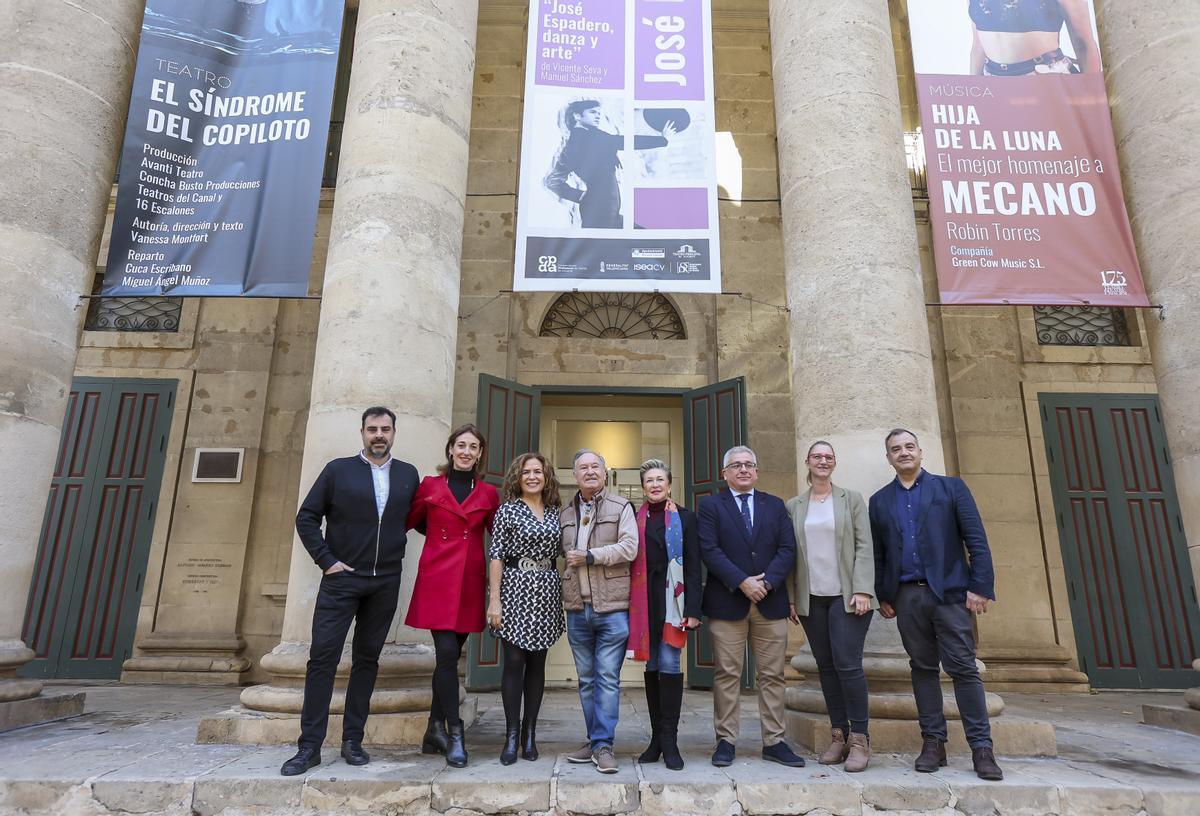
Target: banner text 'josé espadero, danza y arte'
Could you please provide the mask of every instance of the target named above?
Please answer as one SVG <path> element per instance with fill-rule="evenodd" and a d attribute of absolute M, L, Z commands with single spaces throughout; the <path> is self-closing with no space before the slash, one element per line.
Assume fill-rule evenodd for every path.
<path fill-rule="evenodd" d="M 1135 306 L 1148 304 L 1125 208 L 1091 0 L 909 0 L 909 19 L 925 149 L 934 250 L 942 302 Z"/>
<path fill-rule="evenodd" d="M 306 295 L 340 41 L 343 3 L 337 0 L 147 0 L 120 166 L 117 200 L 103 289 L 104 295 L 301 296 Z"/>
<path fill-rule="evenodd" d="M 514 288 L 518 290 L 552 290 L 720 292 L 720 254 L 717 210 L 710 1 L 702 0 L 531 0 L 530 6 Z"/>

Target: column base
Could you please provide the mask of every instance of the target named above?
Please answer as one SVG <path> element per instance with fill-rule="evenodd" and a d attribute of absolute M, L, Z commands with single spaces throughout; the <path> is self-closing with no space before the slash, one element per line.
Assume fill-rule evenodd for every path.
<path fill-rule="evenodd" d="M 244 675 L 251 667 L 251 662 L 240 654 L 247 644 L 239 637 L 212 637 L 184 634 L 158 634 L 149 636 L 136 643 L 140 654 L 126 660 L 122 667 L 121 682 L 128 684 L 205 685 L 240 685 Z"/>
<path fill-rule="evenodd" d="M 300 732 L 300 719 L 298 714 L 279 712 L 268 712 L 238 706 L 220 714 L 203 718 L 198 727 L 197 744 L 259 744 L 268 745 L 295 744 Z M 411 747 L 419 745 L 426 730 L 429 714 L 424 712 L 372 713 L 366 723 L 364 744 L 387 747 Z M 325 745 L 335 747 L 339 746 L 343 716 L 331 711 Z M 460 715 L 466 727 L 471 727 L 478 715 L 478 697 L 468 696 L 460 706 Z"/>
<path fill-rule="evenodd" d="M 917 719 L 916 703 L 911 693 L 870 693 L 869 698 L 870 733 L 872 750 L 889 753 L 914 753 L 920 750 L 921 737 Z M 999 695 L 986 693 L 986 702 L 996 754 L 1010 756 L 1057 756 L 1055 731 L 1050 723 L 1020 718 L 1002 717 L 1005 704 Z M 785 701 L 787 712 L 786 728 L 789 738 L 814 751 L 822 751 L 828 744 L 831 728 L 823 695 L 818 686 L 787 688 Z M 959 723 L 960 717 L 952 689 L 943 690 L 944 713 L 949 723 L 948 748 L 954 752 L 969 753 L 970 749 Z"/>
<path fill-rule="evenodd" d="M 1007 691 L 1037 693 L 1088 693 L 1091 689 L 1088 676 L 1072 667 L 1072 657 L 1067 650 L 1059 646 L 1030 646 L 980 648 L 978 657 L 986 666 L 985 681 L 989 689 L 1002 692 Z"/>
<path fill-rule="evenodd" d="M 0 733 L 15 729 L 80 716 L 83 712 L 86 695 L 82 692 L 58 694 L 44 694 L 24 699 L 0 702 Z"/>
<path fill-rule="evenodd" d="M 995 753 L 1000 756 L 1021 757 L 1049 757 L 1058 756 L 1054 727 L 1049 723 L 1012 717 L 1003 717 L 991 720 L 991 731 Z M 872 718 L 869 725 L 872 752 L 917 754 L 921 746 L 921 735 L 915 720 L 880 719 Z M 830 726 L 827 716 L 787 710 L 786 729 L 789 738 L 807 749 L 817 752 L 823 751 L 829 742 Z M 947 750 L 953 754 L 970 756 L 970 750 L 962 729 L 952 720 L 948 733 Z"/>

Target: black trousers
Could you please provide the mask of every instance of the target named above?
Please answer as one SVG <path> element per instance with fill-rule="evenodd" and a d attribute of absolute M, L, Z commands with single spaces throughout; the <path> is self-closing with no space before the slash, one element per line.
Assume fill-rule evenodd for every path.
<path fill-rule="evenodd" d="M 943 698 L 939 672 L 939 662 L 953 681 L 955 696 L 967 741 L 972 748 L 991 747 L 992 743 L 984 687 L 977 668 L 972 616 L 963 603 L 942 603 L 926 584 L 901 584 L 894 607 L 897 613 L 897 624 L 905 648 L 910 657 L 911 677 L 922 735 L 947 740 L 947 723 L 943 711 Z"/>
<path fill-rule="evenodd" d="M 436 664 L 432 679 L 432 703 L 430 715 L 434 720 L 445 720 L 449 726 L 461 722 L 459 711 L 459 678 L 458 665 L 468 634 L 446 630 L 431 630 L 435 651 Z"/>
<path fill-rule="evenodd" d="M 863 655 L 865 639 L 873 614 L 872 612 L 859 616 L 845 610 L 843 598 L 839 596 L 809 596 L 809 615 L 800 619 L 819 671 L 820 682 L 832 727 L 842 729 L 845 734 L 853 733 L 868 734 L 868 689 L 863 666 Z"/>
<path fill-rule="evenodd" d="M 299 747 L 322 745 L 327 732 L 329 708 L 337 667 L 351 622 L 356 623 L 352 644 L 352 666 L 347 687 L 342 740 L 362 741 L 371 697 L 378 672 L 378 658 L 397 610 L 401 575 L 375 577 L 348 572 L 341 572 L 323 576 L 317 596 L 313 619 L 310 654 L 306 672 Z"/>

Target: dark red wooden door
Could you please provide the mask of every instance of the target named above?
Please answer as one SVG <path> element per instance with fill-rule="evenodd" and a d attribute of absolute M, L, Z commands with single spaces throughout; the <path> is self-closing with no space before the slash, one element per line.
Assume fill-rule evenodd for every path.
<path fill-rule="evenodd" d="M 131 648 L 153 525 L 176 386 L 175 380 L 127 380 L 79 378 L 73 383 L 61 436 L 24 623 L 23 638 L 37 656 L 21 670 L 27 676 L 100 679 L 117 678 Z"/>
<path fill-rule="evenodd" d="M 1157 398 L 1153 396 L 1042 394 L 1040 400 L 1059 532 L 1081 667 L 1095 686 L 1130 688 L 1181 688 L 1196 685 L 1191 663 L 1200 653 L 1200 616 Z"/>

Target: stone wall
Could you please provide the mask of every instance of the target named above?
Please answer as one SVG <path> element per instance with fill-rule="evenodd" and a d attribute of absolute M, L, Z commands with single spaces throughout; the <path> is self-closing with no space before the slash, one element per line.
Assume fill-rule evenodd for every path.
<path fill-rule="evenodd" d="M 786 496 L 794 495 L 796 482 L 786 338 L 787 313 L 780 308 L 785 303 L 774 131 L 775 127 L 765 0 L 720 1 L 714 2 L 714 59 L 719 152 L 720 216 L 724 289 L 751 297 L 678 295 L 670 298 L 685 322 L 686 339 L 621 341 L 538 337 L 541 322 L 556 295 L 506 292 L 512 286 L 515 212 L 524 76 L 525 2 L 481 2 L 463 261 L 454 422 L 475 419 L 478 374 L 485 373 L 534 385 L 607 385 L 625 387 L 695 387 L 738 376 L 747 378 L 749 437 L 762 463 L 762 488 Z"/>
<path fill-rule="evenodd" d="M 81 335 L 76 376 L 169 378 L 179 381 L 165 473 L 137 627 L 133 659 L 126 666 L 125 680 L 167 681 L 182 673 L 194 682 L 252 680 L 256 675 L 241 671 L 278 643 L 287 579 L 319 306 L 317 300 L 231 299 L 185 299 L 179 330 L 172 333 L 86 332 Z M 242 482 L 235 484 L 194 484 L 189 480 L 196 447 L 245 447 Z M 322 194 L 313 262 L 312 291 L 319 292 L 328 236 L 333 191 Z M 181 654 L 208 654 L 214 665 L 180 658 Z M 99 258 L 106 258 L 112 201 Z M 216 574 L 200 583 L 188 582 L 189 573 Z"/>
<path fill-rule="evenodd" d="M 750 441 L 759 456 L 763 489 L 788 498 L 798 489 L 789 362 L 773 96 L 766 0 L 714 0 L 714 31 L 724 287 L 726 296 L 670 296 L 687 327 L 685 340 L 628 341 L 538 337 L 540 324 L 555 295 L 511 292 L 527 5 L 523 0 L 482 0 L 477 45 L 453 413 L 453 423 L 475 420 L 478 375 L 485 373 L 534 385 L 692 388 L 738 376 L 746 377 Z M 181 384 L 136 641 L 142 671 L 153 680 L 152 666 L 170 670 L 163 655 L 204 634 L 213 653 L 248 658 L 254 669 L 233 673 L 244 682 L 262 680 L 257 659 L 279 642 L 319 311 L 318 301 L 241 301 L 187 301 L 179 333 L 158 335 L 83 333 L 76 374 L 95 376 L 177 377 Z M 1000 604 L 979 622 L 982 658 L 1015 685 L 1027 682 L 1077 683 L 1075 649 L 1037 404 L 1039 391 L 1154 392 L 1155 384 L 1148 348 L 1075 349 L 1038 346 L 1029 308 L 929 308 L 928 313 L 946 469 L 965 478 L 977 496 L 994 547 Z M 244 480 L 238 485 L 193 485 L 188 478 L 196 446 L 246 446 Z M 892 0 L 894 39 L 906 129 L 915 126 L 911 70 L 901 0 Z M 224 579 L 200 594 L 184 584 L 190 558 L 220 557 Z M 313 293 L 319 292 L 329 235 L 333 191 L 324 191 L 313 263 Z M 927 301 L 937 302 L 924 201 L 915 201 Z M 1014 654 L 1039 671 L 1017 671 Z"/>

